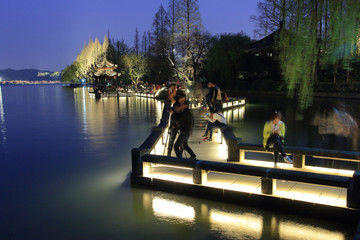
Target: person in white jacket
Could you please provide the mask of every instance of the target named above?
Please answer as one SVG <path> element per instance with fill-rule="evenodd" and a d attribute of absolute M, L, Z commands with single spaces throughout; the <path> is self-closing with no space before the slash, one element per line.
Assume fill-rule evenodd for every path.
<path fill-rule="evenodd" d="M 216 128 L 220 128 L 225 126 L 226 124 L 226 119 L 223 114 L 222 112 L 214 112 L 210 110 L 210 114 L 211 115 L 207 114 L 204 116 L 208 118 L 208 121 L 204 135 L 202 137 L 204 138 L 201 140 L 205 140 L 212 141 L 213 129 Z M 210 134 L 208 138 L 208 136 L 209 132 Z"/>

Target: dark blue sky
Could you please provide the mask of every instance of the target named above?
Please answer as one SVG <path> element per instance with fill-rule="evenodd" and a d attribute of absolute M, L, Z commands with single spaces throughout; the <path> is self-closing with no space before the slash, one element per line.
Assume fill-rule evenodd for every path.
<path fill-rule="evenodd" d="M 106 33 L 110 31 L 112 38 L 119 39 L 123 38 L 126 42 L 132 46 L 136 26 L 140 34 L 150 29 L 155 13 L 162 2 L 166 10 L 168 6 L 168 0 L 6 0 L 2 0 L 0 4 L 0 69 L 9 68 L 18 69 L 31 68 L 56 71 L 61 70 L 73 61 L 84 45 L 90 38 L 94 39 L 98 37 L 101 41 Z M 212 34 L 227 32 L 235 33 L 243 31 L 253 37 L 254 24 L 250 22 L 249 16 L 256 14 L 256 6 L 259 0 L 199 0 L 200 10 L 205 27 Z"/>

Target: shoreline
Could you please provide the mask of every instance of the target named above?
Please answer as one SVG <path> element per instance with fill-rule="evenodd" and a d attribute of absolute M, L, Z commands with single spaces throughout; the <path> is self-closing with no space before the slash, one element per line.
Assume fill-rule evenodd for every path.
<path fill-rule="evenodd" d="M 29 81 L 27 80 L 14 80 L 6 81 L 8 80 L 4 80 L 0 82 L 0 85 L 32 85 L 49 84 L 63 84 L 63 82 L 62 81 L 46 80 Z"/>

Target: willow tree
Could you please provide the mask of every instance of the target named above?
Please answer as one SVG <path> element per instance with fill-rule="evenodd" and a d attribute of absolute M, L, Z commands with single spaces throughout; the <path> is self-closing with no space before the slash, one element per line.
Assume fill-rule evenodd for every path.
<path fill-rule="evenodd" d="M 301 109 L 304 109 L 308 107 L 312 104 L 313 88 L 317 73 L 316 68 L 317 55 L 319 51 L 318 36 L 318 30 L 317 25 L 319 21 L 318 6 L 318 0 L 298 0 L 292 11 L 293 18 L 288 26 L 280 29 L 278 48 L 280 53 L 279 58 L 283 76 L 287 85 L 289 96 L 297 95 Z"/>
<path fill-rule="evenodd" d="M 359 35 L 360 0 L 338 0 L 334 1 L 326 0 L 296 0 L 296 4 L 293 4 L 288 13 L 290 17 L 287 23 L 280 31 L 277 45 L 279 52 L 279 59 L 283 77 L 287 84 L 288 92 L 290 96 L 298 96 L 299 103 L 301 109 L 306 109 L 312 104 L 314 85 L 317 80 L 317 75 L 319 67 L 327 68 L 329 64 L 333 64 L 334 74 L 334 81 L 336 81 L 337 71 L 340 67 L 348 71 L 348 80 L 351 67 L 351 62 L 356 56 L 356 45 Z"/>
<path fill-rule="evenodd" d="M 333 65 L 333 82 L 337 83 L 337 74 L 339 69 L 343 69 L 347 71 L 346 78 L 346 82 L 350 82 L 350 71 L 353 70 L 351 64 L 358 56 L 358 47 L 360 24 L 360 0 L 338 0 L 328 2 L 329 26 L 328 38 L 326 40 L 326 49 L 324 63 Z"/>

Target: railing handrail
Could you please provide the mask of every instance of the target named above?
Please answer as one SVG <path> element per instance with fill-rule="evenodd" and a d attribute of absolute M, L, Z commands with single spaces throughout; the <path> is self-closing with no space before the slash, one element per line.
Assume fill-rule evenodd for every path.
<path fill-rule="evenodd" d="M 344 151 L 335 150 L 321 149 L 314 148 L 296 147 L 285 146 L 284 148 L 287 153 L 311 156 L 318 157 L 316 156 L 325 157 L 329 157 L 330 159 L 334 159 L 350 161 L 359 162 L 360 160 L 360 152 Z M 240 150 L 255 151 L 264 151 L 265 153 L 266 149 L 262 145 L 258 144 L 242 143 L 238 143 L 238 147 Z"/>

